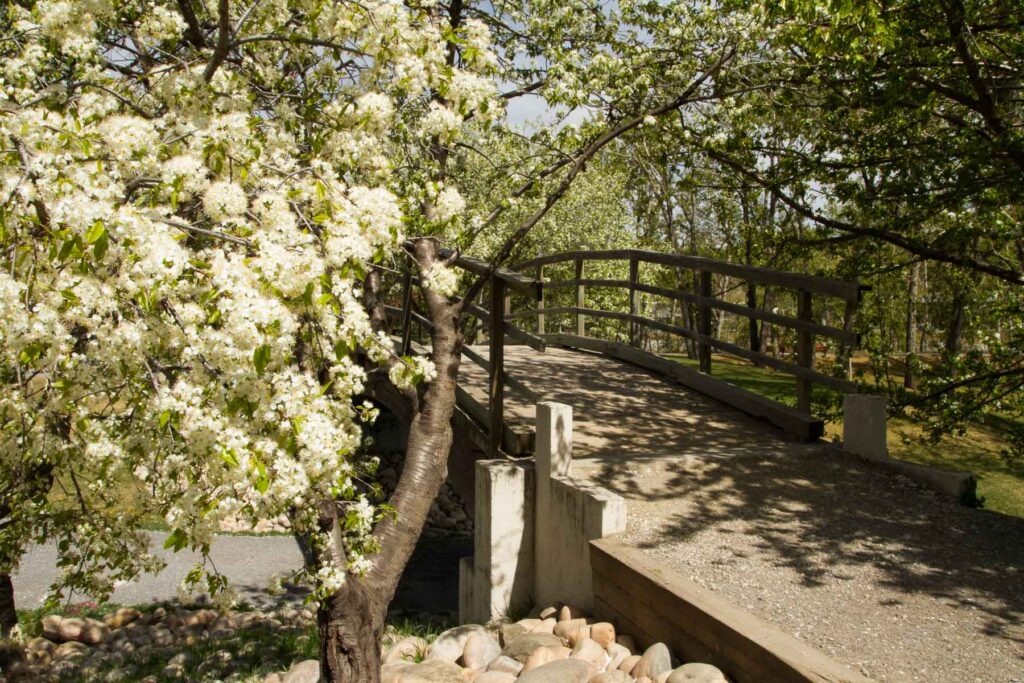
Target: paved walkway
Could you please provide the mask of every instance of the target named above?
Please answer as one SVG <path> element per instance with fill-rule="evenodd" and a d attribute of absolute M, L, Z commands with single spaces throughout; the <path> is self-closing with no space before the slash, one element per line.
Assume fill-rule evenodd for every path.
<path fill-rule="evenodd" d="M 507 370 L 546 398 L 574 406 L 574 471 L 626 497 L 629 522 L 625 540 L 676 571 L 766 619 L 832 657 L 878 680 L 962 683 L 966 681 L 1024 681 L 1024 520 L 964 508 L 825 444 L 797 444 L 769 426 L 637 368 L 602 356 L 554 348 L 541 355 L 524 346 L 505 346 Z M 534 408 L 513 392 L 506 399 L 512 423 L 531 424 Z M 483 372 L 465 364 L 469 392 L 485 397 Z"/>
<path fill-rule="evenodd" d="M 241 598 L 257 605 L 272 600 L 267 591 L 274 576 L 287 577 L 302 566 L 302 558 L 295 540 L 289 536 L 261 536 L 225 535 L 214 538 L 210 554 L 217 568 L 229 578 Z M 160 532 L 148 532 L 151 538 L 153 550 L 167 561 L 167 567 L 157 575 L 144 575 L 137 580 L 119 585 L 111 597 L 111 601 L 120 604 L 141 604 L 175 599 L 182 581 L 200 558 L 197 554 L 184 550 L 177 553 L 162 548 L 167 534 Z M 27 609 L 37 606 L 45 596 L 48 588 L 57 576 L 55 545 L 31 547 L 13 578 L 18 607 Z M 89 598 L 74 596 L 71 601 L 80 602 Z"/>

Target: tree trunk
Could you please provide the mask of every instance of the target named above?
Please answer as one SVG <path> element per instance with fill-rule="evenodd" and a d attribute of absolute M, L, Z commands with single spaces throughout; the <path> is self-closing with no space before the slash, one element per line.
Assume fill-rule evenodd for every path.
<path fill-rule="evenodd" d="M 375 598 L 362 580 L 350 578 L 344 587 L 319 607 L 318 614 L 321 672 L 323 680 L 354 683 L 358 681 L 377 682 L 380 677 L 381 658 L 380 647 L 388 603 Z"/>
<path fill-rule="evenodd" d="M 966 296 L 962 289 L 957 288 L 952 304 L 953 308 L 944 349 L 952 356 L 959 355 L 961 348 L 963 331 L 965 319 Z"/>
<path fill-rule="evenodd" d="M 914 356 L 916 345 L 917 320 L 916 315 L 916 302 L 918 286 L 918 274 L 919 264 L 915 263 L 911 268 L 908 274 L 908 290 L 905 343 L 906 356 L 904 374 L 904 388 L 913 389 L 917 383 L 914 374 Z"/>
<path fill-rule="evenodd" d="M 5 638 L 9 637 L 13 628 L 18 625 L 18 620 L 16 611 L 13 585 L 10 574 L 0 574 L 0 637 Z"/>
<path fill-rule="evenodd" d="M 388 607 L 426 521 L 431 506 L 447 477 L 447 463 L 453 438 L 451 424 L 455 403 L 455 390 L 463 342 L 460 324 L 461 307 L 428 289 L 422 289 L 433 327 L 431 333 L 431 356 L 437 371 L 437 377 L 428 384 L 421 399 L 414 393 L 408 397 L 413 408 L 402 474 L 389 502 L 395 512 L 378 523 L 373 532 L 382 549 L 374 556 L 371 568 L 363 578 L 349 576 L 344 587 L 319 607 L 318 619 L 321 642 L 321 679 L 328 683 L 378 683 L 380 678 L 380 642 Z M 427 272 L 438 260 L 438 244 L 431 239 L 416 241 L 413 254 L 420 272 Z M 372 312 L 381 304 L 378 277 L 368 277 L 365 292 L 367 306 Z M 380 322 L 381 316 L 371 313 L 371 319 Z"/>
<path fill-rule="evenodd" d="M 13 584 L 9 574 L 0 574 L 0 670 L 6 678 L 9 683 L 18 683 L 30 680 L 24 651 L 20 644 L 10 639 L 11 632 L 18 623 L 15 605 Z"/>

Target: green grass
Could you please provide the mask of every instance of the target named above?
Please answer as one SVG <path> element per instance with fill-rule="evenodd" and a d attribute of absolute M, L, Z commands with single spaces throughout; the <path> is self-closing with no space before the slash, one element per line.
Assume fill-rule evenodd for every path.
<path fill-rule="evenodd" d="M 919 426 L 906 419 L 890 419 L 888 441 L 891 456 L 895 459 L 957 470 L 972 472 L 978 478 L 978 494 L 983 500 L 983 508 L 1024 518 L 1024 463 L 1011 463 L 1000 457 L 1004 442 L 1000 428 L 1007 422 L 1007 418 L 994 418 L 983 424 L 972 424 L 964 436 L 946 436 L 938 443 L 930 443 Z M 751 365 L 729 357 L 715 356 L 712 363 L 712 376 L 784 404 L 795 406 L 796 381 L 792 376 Z M 826 423 L 826 438 L 841 437 L 842 431 L 841 419 Z M 684 356 L 668 356 L 690 367 L 696 367 L 697 363 Z M 815 387 L 815 397 L 823 397 L 829 390 Z"/>

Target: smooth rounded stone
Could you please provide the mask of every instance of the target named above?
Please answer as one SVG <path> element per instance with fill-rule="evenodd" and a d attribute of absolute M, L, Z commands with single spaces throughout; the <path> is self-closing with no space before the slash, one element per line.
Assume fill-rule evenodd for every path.
<path fill-rule="evenodd" d="M 524 673 L 532 671 L 556 660 L 555 656 L 549 648 L 543 647 L 535 649 L 526 660 L 522 670 Z"/>
<path fill-rule="evenodd" d="M 666 683 L 727 683 L 727 679 L 722 671 L 713 665 L 702 663 L 688 663 L 672 671 L 666 680 Z"/>
<path fill-rule="evenodd" d="M 174 644 L 175 640 L 174 634 L 170 629 L 163 627 L 157 627 L 151 630 L 150 637 L 154 645 L 161 647 L 166 647 Z"/>
<path fill-rule="evenodd" d="M 473 633 L 466 641 L 462 656 L 462 662 L 464 667 L 474 670 L 484 670 L 496 658 L 501 655 L 502 648 L 492 635 L 488 633 Z"/>
<path fill-rule="evenodd" d="M 42 619 L 42 630 L 43 636 L 56 642 L 62 642 L 75 641 L 93 645 L 101 643 L 111 636 L 111 628 L 102 622 L 91 618 L 63 617 L 57 615 L 48 615 Z"/>
<path fill-rule="evenodd" d="M 282 683 L 318 683 L 320 680 L 320 664 L 318 660 L 311 659 L 301 661 L 295 664 L 285 673 L 281 677 Z"/>
<path fill-rule="evenodd" d="M 665 644 L 660 642 L 652 645 L 646 650 L 637 664 L 631 673 L 635 679 L 645 675 L 655 681 L 659 674 L 672 670 L 671 657 L 671 653 Z"/>
<path fill-rule="evenodd" d="M 400 683 L 465 683 L 466 679 L 463 675 L 462 668 L 451 662 L 438 659 L 429 659 L 421 663 L 411 666 L 404 670 L 399 678 Z"/>
<path fill-rule="evenodd" d="M 531 633 L 521 636 L 512 641 L 503 649 L 501 654 L 512 658 L 524 664 L 529 656 L 537 649 L 543 647 L 555 647 L 563 645 L 561 639 L 552 634 L 542 633 Z"/>
<path fill-rule="evenodd" d="M 585 620 L 581 618 L 580 619 L 564 620 L 557 623 L 554 627 L 552 631 L 554 635 L 566 640 L 572 639 L 580 630 L 586 626 Z"/>
<path fill-rule="evenodd" d="M 29 652 L 44 652 L 50 654 L 56 649 L 56 645 L 48 639 L 41 637 L 34 637 L 26 645 L 26 650 Z"/>
<path fill-rule="evenodd" d="M 558 620 L 560 621 L 567 621 L 575 619 L 584 618 L 583 610 L 574 606 L 569 605 L 565 605 L 560 608 Z"/>
<path fill-rule="evenodd" d="M 453 628 L 441 633 L 433 643 L 428 647 L 425 657 L 426 659 L 454 663 L 462 656 L 466 641 L 471 635 L 479 633 L 488 634 L 487 629 L 479 625 L 472 624 Z"/>
<path fill-rule="evenodd" d="M 636 643 L 632 636 L 625 634 L 617 634 L 616 643 L 626 648 L 630 651 L 630 654 L 636 654 L 638 650 Z"/>
<path fill-rule="evenodd" d="M 605 622 L 598 622 L 590 626 L 590 638 L 597 642 L 601 647 L 606 649 L 612 644 L 616 643 L 616 632 L 614 627 L 611 623 Z"/>
<path fill-rule="evenodd" d="M 168 665 L 162 670 L 162 674 L 164 677 L 175 678 L 181 678 L 185 676 L 185 671 L 183 666 L 179 665 Z"/>
<path fill-rule="evenodd" d="M 631 675 L 636 666 L 641 659 L 641 655 L 631 655 L 621 662 L 618 668 L 619 670 Z"/>
<path fill-rule="evenodd" d="M 516 676 L 522 671 L 524 664 L 508 656 L 502 655 L 493 660 L 489 665 L 487 669 L 488 672 L 505 673 L 510 673 Z"/>
<path fill-rule="evenodd" d="M 516 677 L 513 673 L 494 671 L 488 671 L 475 678 L 473 683 L 513 683 L 516 681 Z"/>
<path fill-rule="evenodd" d="M 119 629 L 139 619 L 143 615 L 138 609 L 130 607 L 121 607 L 111 614 L 104 616 L 104 622 L 110 629 Z"/>
<path fill-rule="evenodd" d="M 589 683 L 632 683 L 634 679 L 624 672 L 615 670 L 602 673 L 590 679 Z"/>
<path fill-rule="evenodd" d="M 552 633 L 557 623 L 556 619 L 552 618 L 548 618 L 541 620 L 540 624 L 535 627 L 531 632 L 541 633 L 539 632 Z"/>
<path fill-rule="evenodd" d="M 402 677 L 402 673 L 414 665 L 409 662 L 400 662 L 398 663 L 383 665 L 381 672 L 381 683 L 401 683 Z"/>
<path fill-rule="evenodd" d="M 569 647 L 561 646 L 551 646 L 547 648 L 553 653 L 555 660 L 568 659 L 573 651 Z"/>
<path fill-rule="evenodd" d="M 269 674 L 263 679 L 262 683 L 281 683 L 281 676 L 279 672 L 274 672 Z"/>
<path fill-rule="evenodd" d="M 553 618 L 557 621 L 560 612 L 560 608 L 552 605 L 548 606 L 535 608 L 535 612 L 530 615 L 543 620 L 550 618 Z"/>
<path fill-rule="evenodd" d="M 628 649 L 617 643 L 612 643 L 607 649 L 610 659 L 610 660 L 606 667 L 607 670 L 618 670 L 619 667 L 624 660 L 631 656 L 631 653 Z"/>
<path fill-rule="evenodd" d="M 571 658 L 581 660 L 587 662 L 592 668 L 594 673 L 603 670 L 607 662 L 607 655 L 603 647 L 596 641 L 588 638 L 581 641 L 573 648 Z"/>
<path fill-rule="evenodd" d="M 426 651 L 428 644 L 422 637 L 411 636 L 402 639 L 393 644 L 387 651 L 382 660 L 383 665 L 395 664 L 405 661 L 413 661 L 418 658 Z"/>
<path fill-rule="evenodd" d="M 53 653 L 53 658 L 58 660 L 84 657 L 90 653 L 90 648 L 82 642 L 74 641 L 68 641 L 58 646 Z"/>
<path fill-rule="evenodd" d="M 590 676 L 590 667 L 582 660 L 567 659 L 551 662 L 534 670 L 523 674 L 517 679 L 517 683 L 587 683 Z"/>
<path fill-rule="evenodd" d="M 506 645 L 523 635 L 531 632 L 542 622 L 538 619 L 524 619 L 514 623 L 502 624 L 500 628 L 501 642 Z"/>

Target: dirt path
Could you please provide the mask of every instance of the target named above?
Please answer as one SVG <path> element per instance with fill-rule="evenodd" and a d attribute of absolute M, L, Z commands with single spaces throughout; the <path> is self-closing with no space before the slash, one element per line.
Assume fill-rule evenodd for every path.
<path fill-rule="evenodd" d="M 818 649 L 878 680 L 943 683 L 1024 681 L 1024 520 L 962 508 L 908 481 L 822 444 L 795 444 L 770 427 L 635 368 L 604 357 L 554 349 L 542 355 L 521 347 L 506 347 L 508 370 L 536 391 L 574 406 L 576 472 L 623 495 L 627 500 L 629 525 L 625 540 L 676 571 L 766 619 Z M 532 420 L 533 408 L 512 393 L 508 412 L 523 423 Z"/>

